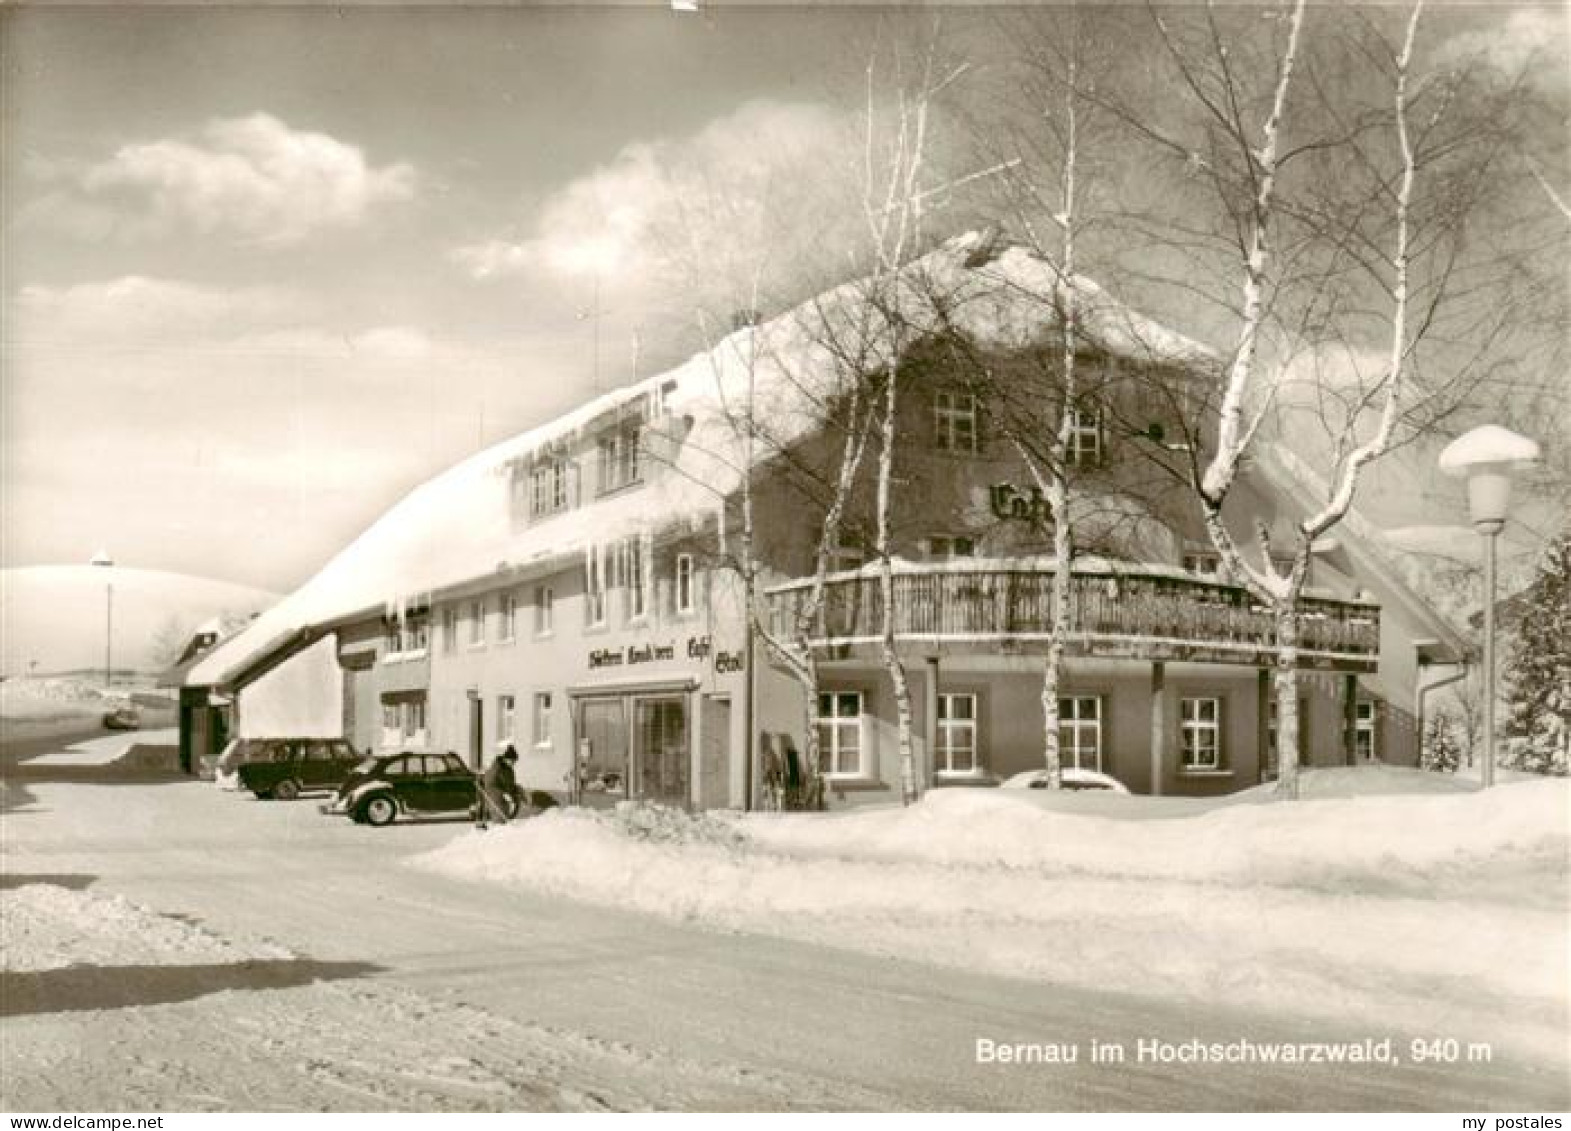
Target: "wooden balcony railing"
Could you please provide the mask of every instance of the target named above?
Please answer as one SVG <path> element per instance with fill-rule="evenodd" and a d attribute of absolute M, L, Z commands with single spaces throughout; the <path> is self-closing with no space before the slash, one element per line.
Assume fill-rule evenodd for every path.
<path fill-rule="evenodd" d="M 1238 654 L 1239 662 L 1258 662 L 1260 652 L 1276 650 L 1273 616 L 1241 587 L 1165 574 L 1103 572 L 1076 573 L 1071 582 L 1071 642 L 1091 653 L 1116 652 L 1126 642 L 1164 642 L 1186 648 L 1205 647 Z M 958 569 L 948 562 L 925 568 L 901 563 L 894 580 L 896 638 L 980 643 L 988 639 L 1042 640 L 1050 630 L 1053 618 L 1053 566 Z M 1303 652 L 1374 658 L 1379 650 L 1379 608 L 1371 603 L 1303 597 L 1300 604 L 1299 645 Z M 831 575 L 811 636 L 817 645 L 852 644 L 876 639 L 882 630 L 882 603 L 878 578 L 870 572 Z M 773 631 L 788 635 L 810 593 L 811 580 L 797 580 L 768 590 Z"/>

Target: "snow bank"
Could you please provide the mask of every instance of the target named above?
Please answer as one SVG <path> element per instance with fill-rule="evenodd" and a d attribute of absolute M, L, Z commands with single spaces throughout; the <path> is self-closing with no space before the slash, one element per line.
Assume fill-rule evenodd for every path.
<path fill-rule="evenodd" d="M 107 701 L 99 689 L 77 680 L 29 677 L 0 681 L 0 717 L 10 720 L 44 721 L 95 717 L 105 709 Z"/>
<path fill-rule="evenodd" d="M 37 882 L 0 892 L 0 961 L 6 971 L 44 971 L 79 965 L 130 967 L 152 965 L 189 965 L 240 962 L 253 959 L 286 959 L 293 956 L 286 950 L 266 943 L 243 946 L 182 919 L 161 915 L 119 896 L 108 896 Z"/>
<path fill-rule="evenodd" d="M 665 812 L 644 819 L 654 836 L 623 813 L 562 810 L 486 833 L 469 833 L 414 863 L 456 877 L 520 886 L 732 930 L 775 934 L 934 963 L 1059 983 L 1272 1009 L 1276 1012 L 1489 1035 L 1500 1041 L 1561 1039 L 1566 1010 L 1568 783 L 1540 782 L 1489 791 L 1310 799 L 1292 805 L 1235 803 L 1159 820 L 1140 819 L 1140 798 L 1128 798 L 1129 816 L 1073 812 L 1079 799 L 1000 790 L 936 791 L 910 809 L 862 810 L 842 814 L 736 816 L 722 832 L 716 818 Z"/>
<path fill-rule="evenodd" d="M 60 751 L 45 754 L 29 760 L 28 766 L 108 766 L 120 760 L 133 745 L 179 747 L 179 731 L 175 727 L 166 729 L 117 733 L 75 743 Z"/>

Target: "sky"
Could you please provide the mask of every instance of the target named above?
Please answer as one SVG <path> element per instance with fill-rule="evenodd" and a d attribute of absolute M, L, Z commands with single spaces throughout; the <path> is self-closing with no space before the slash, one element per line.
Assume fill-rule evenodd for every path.
<path fill-rule="evenodd" d="M 412 487 L 481 447 L 543 421 L 602 389 L 671 363 L 696 345 L 692 310 L 724 303 L 732 276 L 727 249 L 760 241 L 757 211 L 809 182 L 831 183 L 846 170 L 863 44 L 881 28 L 878 10 L 710 6 L 696 14 L 656 6 L 607 8 L 105 8 L 18 6 L 1 11 L 0 229 L 2 566 L 83 562 L 103 548 L 122 565 L 195 574 L 277 591 L 290 591 Z M 1508 9 L 1453 29 L 1501 51 L 1564 27 L 1551 14 Z M 800 204 L 789 222 L 833 250 L 846 218 Z M 981 16 L 953 16 L 958 41 L 977 33 Z"/>

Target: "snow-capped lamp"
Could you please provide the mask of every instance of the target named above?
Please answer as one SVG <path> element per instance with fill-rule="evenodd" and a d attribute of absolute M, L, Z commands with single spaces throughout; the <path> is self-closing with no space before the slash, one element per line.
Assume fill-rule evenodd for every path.
<path fill-rule="evenodd" d="M 1485 540 L 1483 592 L 1483 754 L 1481 761 L 1481 786 L 1487 788 L 1493 785 L 1495 762 L 1495 709 L 1496 695 L 1495 658 L 1496 542 L 1508 515 L 1513 469 L 1537 461 L 1541 452 L 1537 442 L 1498 426 L 1490 425 L 1478 427 L 1452 441 L 1442 452 L 1438 461 L 1441 472 L 1453 477 L 1467 476 L 1471 523 Z"/>
<path fill-rule="evenodd" d="M 1533 440 L 1496 425 L 1486 425 L 1474 429 L 1452 441 L 1442 452 L 1438 461 L 1440 470 L 1451 477 L 1467 477 L 1471 521 L 1480 534 L 1495 535 L 1503 528 L 1509 508 L 1512 472 L 1517 467 L 1537 461 L 1540 456 L 1539 445 Z"/>

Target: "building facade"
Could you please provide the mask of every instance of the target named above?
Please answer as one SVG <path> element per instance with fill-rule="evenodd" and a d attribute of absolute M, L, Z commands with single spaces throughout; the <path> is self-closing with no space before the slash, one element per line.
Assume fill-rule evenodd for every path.
<path fill-rule="evenodd" d="M 893 697 L 879 652 L 882 612 L 871 554 L 869 476 L 846 500 L 847 521 L 811 635 L 821 685 L 809 712 L 800 685 L 751 626 L 740 558 L 742 476 L 714 452 L 736 441 L 737 342 L 753 343 L 744 386 L 771 418 L 786 422 L 766 457 L 748 462 L 756 615 L 778 636 L 811 589 L 825 502 L 812 488 L 843 442 L 832 396 L 804 404 L 801 376 L 832 364 L 782 321 L 743 329 L 715 350 L 488 451 L 417 492 L 198 677 L 245 697 L 233 679 L 261 656 L 335 636 L 345 733 L 360 750 L 457 751 L 478 769 L 505 743 L 518 749 L 522 782 L 589 805 L 631 798 L 702 808 L 756 804 L 764 764 L 805 748 L 805 726 L 815 726 L 831 805 L 897 800 L 900 772 Z M 1148 397 L 1147 384 L 1186 380 L 1179 363 L 1132 346 L 1133 334 L 1088 339 L 1080 363 L 1102 393 L 1079 410 L 1071 450 L 1078 518 L 1068 659 L 1058 704 L 1064 763 L 1111 774 L 1139 793 L 1213 794 L 1249 787 L 1273 776 L 1275 628 L 1245 590 L 1222 577 L 1192 497 L 1175 485 L 1174 464 L 1195 453 L 1164 438 L 1186 434 L 1169 398 Z M 895 639 L 911 685 L 918 778 L 923 788 L 993 783 L 1043 763 L 1042 666 L 1052 619 L 1052 523 L 1028 468 L 999 431 L 1000 414 L 951 353 L 933 350 L 922 365 L 901 357 L 894 530 Z M 1301 619 L 1301 758 L 1310 765 L 1417 761 L 1414 700 L 1422 669 L 1453 649 L 1451 631 L 1353 539 L 1316 546 Z M 1284 544 L 1296 514 L 1293 492 L 1263 464 L 1252 469 L 1229 503 L 1234 529 L 1272 528 Z M 976 249 L 962 245 L 938 251 L 938 268 L 973 283 Z M 749 336 L 775 334 L 767 355 Z"/>

